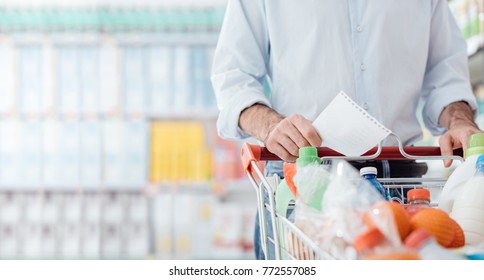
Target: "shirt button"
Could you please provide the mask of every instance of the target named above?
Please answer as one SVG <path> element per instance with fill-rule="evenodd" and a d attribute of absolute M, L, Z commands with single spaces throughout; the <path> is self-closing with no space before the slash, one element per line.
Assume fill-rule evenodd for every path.
<path fill-rule="evenodd" d="M 364 102 L 362 107 L 363 107 L 364 110 L 368 110 L 369 108 L 369 106 L 367 102 Z"/>
<path fill-rule="evenodd" d="M 362 32 L 363 30 L 363 29 L 359 24 L 356 28 L 356 29 L 358 32 Z"/>
<path fill-rule="evenodd" d="M 360 66 L 360 70 L 363 71 L 367 70 L 366 69 L 366 65 L 365 64 L 361 64 Z"/>

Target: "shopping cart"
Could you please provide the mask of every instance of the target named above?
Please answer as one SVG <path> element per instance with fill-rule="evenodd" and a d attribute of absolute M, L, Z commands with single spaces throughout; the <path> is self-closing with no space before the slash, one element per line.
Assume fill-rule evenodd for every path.
<path fill-rule="evenodd" d="M 302 259 L 307 260 L 336 259 L 331 253 L 321 249 L 318 245 L 290 220 L 276 211 L 275 194 L 276 188 L 280 182 L 280 178 L 276 175 L 266 178 L 263 173 L 263 161 L 281 160 L 264 147 L 247 143 L 242 146 L 241 156 L 246 173 L 257 194 L 257 201 L 259 216 L 261 245 L 266 258 L 283 259 Z M 380 144 L 363 155 L 358 157 L 347 157 L 333 150 L 323 147 L 318 148 L 318 155 L 323 162 L 338 159 L 343 159 L 349 161 L 376 160 L 411 160 L 420 161 L 453 159 L 463 163 L 462 150 L 454 150 L 454 156 L 442 156 L 439 147 L 417 147 L 411 146 L 403 147 L 402 143 L 398 136 L 392 134 L 396 139 L 399 146 L 384 147 Z M 431 206 L 437 207 L 438 197 L 446 181 L 446 177 L 431 177 L 423 176 L 419 178 L 378 178 L 385 188 L 398 190 L 401 194 L 406 190 L 419 187 L 427 188 L 431 193 Z M 273 248 L 274 252 L 269 252 Z"/>

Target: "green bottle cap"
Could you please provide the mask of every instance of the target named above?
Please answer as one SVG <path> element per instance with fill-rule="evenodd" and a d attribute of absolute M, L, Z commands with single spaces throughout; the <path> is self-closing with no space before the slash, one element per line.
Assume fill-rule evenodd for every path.
<path fill-rule="evenodd" d="M 320 163 L 320 159 L 318 156 L 317 152 L 317 148 L 312 146 L 307 146 L 309 147 L 303 147 L 299 149 L 299 156 L 297 160 L 296 159 L 296 164 L 304 166 L 313 163 Z"/>
<path fill-rule="evenodd" d="M 471 135 L 468 140 L 468 144 L 467 149 L 465 152 L 465 156 L 468 157 L 475 155 L 484 154 L 484 133 L 477 133 L 472 135 Z"/>

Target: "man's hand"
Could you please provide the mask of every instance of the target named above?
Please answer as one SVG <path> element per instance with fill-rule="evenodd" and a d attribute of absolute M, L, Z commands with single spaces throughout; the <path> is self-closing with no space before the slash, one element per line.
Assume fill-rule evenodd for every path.
<path fill-rule="evenodd" d="M 268 150 L 278 156 L 285 161 L 292 162 L 296 160 L 298 156 L 299 148 L 307 146 L 321 146 L 322 140 L 310 121 L 300 115 L 296 114 L 286 117 L 280 115 L 269 107 L 260 104 L 256 104 L 242 111 L 239 120 L 239 127 L 247 133 L 264 142 Z"/>
<path fill-rule="evenodd" d="M 446 128 L 447 132 L 439 138 L 439 143 L 442 156 L 453 156 L 453 150 L 457 148 L 463 148 L 464 152 L 467 148 L 467 142 L 469 137 L 473 134 L 482 132 L 474 121 L 472 110 L 466 102 L 455 102 L 446 107 L 441 114 L 439 120 L 440 124 Z M 444 167 L 450 167 L 452 160 L 444 160 Z"/>

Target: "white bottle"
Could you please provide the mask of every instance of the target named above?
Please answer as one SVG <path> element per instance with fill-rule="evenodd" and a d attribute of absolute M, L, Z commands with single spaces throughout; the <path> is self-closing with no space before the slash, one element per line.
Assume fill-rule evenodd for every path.
<path fill-rule="evenodd" d="M 437 243 L 434 237 L 425 229 L 421 228 L 414 231 L 406 238 L 405 242 L 405 246 L 412 248 L 417 250 L 419 255 L 421 259 L 426 260 L 463 260 L 468 259 L 463 256 L 443 247 Z"/>
<path fill-rule="evenodd" d="M 466 245 L 478 245 L 484 242 L 484 155 L 482 155 L 477 158 L 475 175 L 466 181 L 462 186 L 454 202 L 450 215 L 460 226 L 464 232 Z"/>
<path fill-rule="evenodd" d="M 468 141 L 468 146 L 465 152 L 465 161 L 458 166 L 449 177 L 445 184 L 439 199 L 438 208 L 448 213 L 452 211 L 454 201 L 461 189 L 463 184 L 470 178 L 474 175 L 476 162 L 479 155 L 484 154 L 484 133 L 479 133 L 471 135 Z"/>

